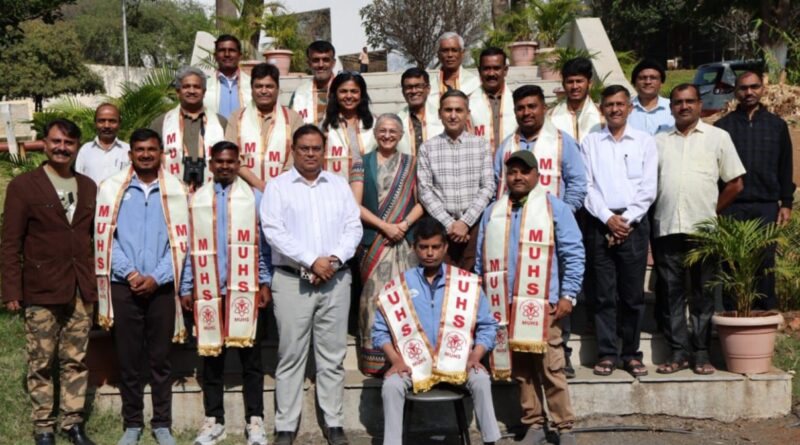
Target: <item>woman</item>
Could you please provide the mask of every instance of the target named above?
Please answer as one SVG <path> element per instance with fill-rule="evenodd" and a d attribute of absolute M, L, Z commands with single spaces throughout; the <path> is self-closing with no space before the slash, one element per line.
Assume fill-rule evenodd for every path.
<path fill-rule="evenodd" d="M 354 165 L 351 186 L 357 202 L 361 205 L 361 218 L 364 225 L 364 232 L 358 255 L 363 290 L 361 294 L 359 310 L 360 349 L 359 368 L 365 375 L 379 375 L 384 367 L 384 356 L 382 351 L 372 347 L 371 334 L 376 309 L 375 298 L 382 286 L 392 278 L 416 264 L 416 257 L 411 246 L 412 238 L 411 227 L 423 215 L 423 208 L 416 198 L 416 171 L 415 160 L 411 155 L 397 152 L 397 146 L 403 135 L 403 123 L 396 114 L 383 114 L 377 120 L 374 131 L 377 142 L 377 150 L 367 154 Z"/>
<path fill-rule="evenodd" d="M 369 98 L 365 81 L 360 74 L 351 72 L 341 72 L 334 79 L 329 90 L 329 98 L 325 116 L 322 125 L 322 130 L 327 133 L 327 139 L 325 157 L 323 168 L 328 171 L 341 176 L 349 181 L 352 167 L 362 156 L 375 149 L 375 142 L 371 130 L 374 119 L 369 109 Z"/>

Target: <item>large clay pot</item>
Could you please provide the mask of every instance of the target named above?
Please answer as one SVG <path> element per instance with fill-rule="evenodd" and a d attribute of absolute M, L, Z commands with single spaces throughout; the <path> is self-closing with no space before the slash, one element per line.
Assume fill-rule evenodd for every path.
<path fill-rule="evenodd" d="M 544 64 L 540 62 L 538 65 L 538 71 L 540 76 L 542 80 L 551 81 L 561 81 L 561 74 L 556 70 L 551 69 Z M 554 52 L 555 48 L 543 48 L 539 50 L 539 59 L 551 60 L 558 55 Z"/>
<path fill-rule="evenodd" d="M 259 64 L 264 63 L 264 62 L 257 60 L 248 60 L 240 62 L 239 66 L 240 70 L 248 75 L 250 75 L 254 67 Z"/>
<path fill-rule="evenodd" d="M 751 317 L 734 317 L 729 314 L 717 314 L 712 317 L 712 321 L 717 327 L 727 368 L 732 372 L 744 374 L 755 374 L 768 372 L 771 368 L 777 329 L 783 321 L 782 314 L 774 312 L 754 312 Z"/>
<path fill-rule="evenodd" d="M 289 75 L 292 55 L 292 51 L 286 50 L 274 49 L 272 50 L 268 50 L 263 53 L 265 60 L 279 69 L 281 76 Z"/>
<path fill-rule="evenodd" d="M 531 41 L 523 41 L 519 42 L 515 42 L 508 45 L 511 53 L 511 66 L 529 66 L 533 65 L 533 61 L 536 53 L 536 48 L 538 47 L 538 43 Z"/>

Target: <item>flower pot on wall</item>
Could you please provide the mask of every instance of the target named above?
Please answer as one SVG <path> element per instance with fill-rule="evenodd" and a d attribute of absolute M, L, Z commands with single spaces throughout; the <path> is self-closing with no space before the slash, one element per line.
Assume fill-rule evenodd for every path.
<path fill-rule="evenodd" d="M 561 80 L 561 75 L 559 71 L 553 69 L 552 64 L 558 55 L 554 52 L 555 48 L 543 48 L 539 50 L 539 55 L 537 56 L 538 62 L 538 71 L 542 80 L 559 81 Z"/>
<path fill-rule="evenodd" d="M 533 61 L 536 54 L 536 48 L 538 47 L 538 43 L 531 41 L 522 41 L 518 42 L 514 42 L 508 45 L 511 55 L 511 66 L 529 66 L 533 65 Z"/>
<path fill-rule="evenodd" d="M 275 66 L 279 69 L 281 76 L 285 76 L 289 74 L 292 56 L 293 52 L 288 50 L 276 49 L 268 50 L 263 53 L 266 62 Z"/>
<path fill-rule="evenodd" d="M 772 363 L 776 334 L 778 327 L 783 321 L 782 314 L 774 312 L 754 312 L 752 317 L 735 317 L 728 314 L 716 314 L 712 317 L 712 321 L 717 327 L 725 361 L 729 371 L 744 374 L 754 374 L 768 372 L 772 367 Z"/>
<path fill-rule="evenodd" d="M 247 60 L 245 61 L 241 61 L 239 65 L 240 70 L 245 73 L 249 75 L 251 74 L 253 68 L 257 65 L 264 62 L 257 60 Z"/>

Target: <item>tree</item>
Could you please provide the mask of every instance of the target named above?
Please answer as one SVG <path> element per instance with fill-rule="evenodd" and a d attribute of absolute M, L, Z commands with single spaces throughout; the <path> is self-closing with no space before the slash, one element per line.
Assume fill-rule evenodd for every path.
<path fill-rule="evenodd" d="M 25 37 L 17 43 L 0 52 L 0 70 L 3 74 L 0 78 L 0 95 L 12 98 L 33 97 L 37 110 L 41 110 L 43 99 L 64 94 L 90 94 L 104 91 L 103 81 L 82 63 L 80 43 L 77 35 L 69 26 L 62 22 L 51 25 L 44 24 L 41 20 L 21 24 L 21 30 L 25 33 Z"/>
<path fill-rule="evenodd" d="M 438 36 L 447 31 L 456 32 L 464 38 L 467 47 L 476 42 L 480 36 L 482 23 L 486 20 L 488 9 L 483 0 L 376 0 L 371 4 L 363 7 L 360 12 L 369 45 L 399 51 L 419 67 L 427 67 L 435 59 Z"/>
<path fill-rule="evenodd" d="M 20 40 L 23 35 L 23 31 L 19 24 L 32 20 L 40 19 L 45 23 L 52 24 L 61 17 L 61 6 L 75 2 L 75 0 L 0 0 L 0 33 L 0 47 L 4 47 Z"/>

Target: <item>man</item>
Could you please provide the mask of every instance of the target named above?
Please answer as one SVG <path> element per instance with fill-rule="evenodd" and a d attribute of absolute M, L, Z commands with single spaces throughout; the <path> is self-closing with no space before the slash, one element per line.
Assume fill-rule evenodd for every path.
<path fill-rule="evenodd" d="M 178 177 L 193 191 L 211 180 L 212 176 L 208 170 L 207 164 L 210 148 L 217 142 L 223 140 L 227 121 L 225 117 L 206 109 L 203 103 L 206 87 L 206 75 L 196 67 L 185 67 L 177 71 L 174 82 L 180 104 L 158 117 L 150 124 L 150 128 L 163 137 L 164 155 L 163 166 L 167 172 Z"/>
<path fill-rule="evenodd" d="M 710 265 L 701 263 L 688 268 L 684 264 L 686 254 L 692 248 L 689 237 L 697 223 L 716 216 L 730 205 L 743 188 L 744 169 L 728 132 L 700 121 L 702 103 L 697 87 L 691 84 L 679 84 L 670 93 L 671 110 L 676 122 L 675 127 L 656 135 L 659 165 L 656 203 L 653 215 L 653 250 L 656 274 L 657 317 L 672 352 L 671 359 L 657 368 L 658 373 L 669 374 L 689 367 L 690 350 L 694 351 L 694 373 L 711 375 L 715 370 L 709 361 L 708 349 L 711 335 L 710 323 L 714 308 L 714 299 L 704 287 L 714 272 Z M 687 328 L 686 313 L 687 298 L 690 306 L 691 338 Z M 689 288 L 685 287 L 685 275 L 689 272 Z M 721 191 L 718 187 L 719 180 L 725 183 Z"/>
<path fill-rule="evenodd" d="M 571 429 L 575 419 L 563 370 L 564 360 L 560 320 L 571 313 L 579 291 L 584 270 L 584 251 L 580 232 L 570 207 L 539 185 L 538 162 L 532 151 L 517 151 L 505 161 L 509 192 L 489 207 L 482 217 L 478 241 L 480 246 L 475 270 L 482 275 L 492 314 L 499 323 L 496 347 L 490 360 L 494 377 L 500 380 L 516 379 L 520 386 L 520 400 L 523 412 L 522 422 L 528 429 L 521 443 L 528 445 L 545 443 L 544 425 L 546 420 L 544 408 L 545 395 L 553 427 L 560 433 L 560 444 L 575 444 Z"/>
<path fill-rule="evenodd" d="M 463 69 L 462 64 L 466 51 L 463 38 L 455 32 L 445 32 L 439 37 L 437 55 L 439 61 L 440 67 L 437 77 L 437 86 L 428 97 L 428 102 L 436 109 L 440 104 L 440 97 L 448 91 L 453 89 L 462 91 L 465 95 L 469 96 L 480 87 L 480 79 L 470 72 Z"/>
<path fill-rule="evenodd" d="M 567 133 L 580 143 L 586 135 L 601 128 L 602 122 L 600 112 L 589 96 L 589 92 L 591 88 L 593 71 L 591 61 L 587 58 L 579 57 L 567 61 L 561 70 L 562 80 L 562 86 L 565 90 L 566 100 L 558 103 L 555 107 L 550 110 L 548 116 L 557 128 Z"/>
<path fill-rule="evenodd" d="M 586 172 L 578 145 L 570 135 L 556 128 L 546 118 L 547 107 L 543 90 L 537 85 L 523 85 L 516 89 L 512 95 L 515 119 L 518 129 L 503 141 L 494 158 L 494 174 L 497 185 L 498 200 L 507 190 L 505 162 L 511 155 L 521 150 L 533 152 L 540 163 L 537 169 L 540 186 L 550 193 L 560 198 L 575 212 L 582 207 L 586 193 Z"/>
<path fill-rule="evenodd" d="M 279 359 L 276 370 L 276 445 L 290 445 L 298 425 L 302 406 L 303 384 L 310 339 L 313 335 L 316 366 L 316 393 L 319 406 L 324 416 L 324 432 L 329 444 L 336 445 L 348 444 L 343 428 L 343 395 L 345 374 L 343 364 L 347 348 L 347 326 L 350 302 L 351 271 L 344 264 L 353 257 L 362 236 L 359 208 L 346 181 L 338 176 L 322 170 L 324 155 L 325 137 L 316 126 L 308 124 L 299 128 L 293 135 L 294 168 L 268 183 L 260 207 L 261 221 L 266 238 L 272 249 L 272 263 L 276 268 L 271 287 L 279 337 Z"/>
<path fill-rule="evenodd" d="M 447 250 L 448 237 L 444 226 L 434 218 L 424 217 L 414 227 L 414 249 L 419 261 L 419 265 L 392 279 L 378 295 L 372 344 L 377 348 L 382 348 L 391 367 L 386 371 L 382 389 L 384 420 L 384 445 L 401 445 L 403 436 L 403 408 L 407 392 L 412 388 L 415 393 L 428 390 L 439 382 L 466 386 L 472 395 L 477 419 L 484 443 L 490 444 L 498 441 L 501 437 L 494 410 L 491 392 L 491 380 L 480 359 L 494 347 L 497 323 L 490 315 L 486 297 L 480 287 L 479 276 L 443 263 Z"/>
<path fill-rule="evenodd" d="M 311 43 L 306 51 L 309 68 L 313 75 L 312 79 L 304 81 L 298 86 L 291 98 L 290 107 L 302 117 L 305 123 L 319 125 L 324 117 L 328 99 L 328 90 L 333 79 L 333 69 L 336 63 L 335 56 L 335 49 L 329 41 L 318 40 Z"/>
<path fill-rule="evenodd" d="M 88 379 L 88 370 L 84 362 L 97 294 L 92 274 L 91 247 L 92 220 L 95 204 L 96 187 L 90 178 L 74 173 L 71 166 L 77 152 L 81 131 L 73 122 L 57 118 L 45 126 L 44 151 L 48 161 L 35 170 L 16 177 L 8 185 L 3 215 L 1 254 L 2 300 L 7 310 L 16 312 L 24 308 L 27 352 L 27 373 L 25 384 L 31 400 L 35 445 L 55 445 L 56 414 L 54 407 L 56 379 L 60 385 L 60 428 L 65 431 L 73 444 L 92 445 L 84 430 L 84 405 Z M 61 376 L 53 374 L 53 361 L 58 361 Z"/>
<path fill-rule="evenodd" d="M 280 75 L 279 71 L 274 65 L 263 63 L 254 67 L 251 73 L 252 102 L 233 112 L 226 129 L 225 140 L 235 141 L 241 149 L 244 164 L 239 170 L 239 175 L 251 186 L 260 191 L 264 189 L 266 183 L 291 167 L 290 152 L 292 133 L 304 123 L 302 119 L 293 109 L 278 105 Z"/>
<path fill-rule="evenodd" d="M 117 445 L 135 445 L 140 439 L 144 425 L 143 411 L 144 385 L 150 383 L 152 402 L 152 433 L 159 445 L 174 445 L 175 441 L 170 432 L 172 390 L 170 352 L 172 341 L 181 342 L 186 337 L 177 289 L 187 256 L 189 237 L 189 215 L 186 188 L 178 179 L 161 168 L 163 149 L 159 135 L 151 129 L 137 129 L 132 134 L 130 155 L 132 167 L 105 180 L 100 186 L 95 217 L 95 266 L 99 295 L 99 324 L 106 329 L 114 325 L 113 338 L 120 370 L 120 391 L 124 432 Z M 149 363 L 150 376 L 141 375 L 142 363 Z"/>
<path fill-rule="evenodd" d="M 117 137 L 121 122 L 119 109 L 115 105 L 108 103 L 103 103 L 96 108 L 94 121 L 97 135 L 93 140 L 84 144 L 78 152 L 75 167 L 76 172 L 88 176 L 98 185 L 105 179 L 122 170 L 127 169 L 130 164 L 128 153 L 130 149 L 129 145 Z"/>
<path fill-rule="evenodd" d="M 744 190 L 723 213 L 738 219 L 759 219 L 763 224 L 774 223 L 781 225 L 788 223 L 791 217 L 793 197 L 795 186 L 792 180 L 792 144 L 786 122 L 778 116 L 768 111 L 760 101 L 765 90 L 760 74 L 746 71 L 736 79 L 736 95 L 738 102 L 737 109 L 714 124 L 729 133 L 739 156 L 748 174 L 744 179 Z M 769 273 L 758 281 L 758 291 L 766 297 L 754 301 L 754 308 L 773 311 L 777 306 L 774 273 Z M 774 268 L 775 263 L 775 247 L 767 250 L 762 270 Z M 725 298 L 726 310 L 734 310 L 733 303 Z"/>
<path fill-rule="evenodd" d="M 586 292 L 593 306 L 599 360 L 593 371 L 595 375 L 609 376 L 621 360 L 623 367 L 635 377 L 648 375 L 639 346 L 645 307 L 644 298 L 644 286 L 650 231 L 648 211 L 655 199 L 658 173 L 658 152 L 652 135 L 629 126 L 627 119 L 632 108 L 628 90 L 620 85 L 611 85 L 602 91 L 601 107 L 606 123 L 605 129 L 586 135 L 581 145 L 585 163 L 588 188 L 585 205 L 589 215 L 585 231 L 586 240 L 588 280 Z M 617 335 L 619 331 L 622 342 L 621 353 L 617 347 Z"/>
<path fill-rule="evenodd" d="M 660 130 L 666 130 L 674 125 L 674 119 L 671 114 L 669 99 L 659 96 L 661 88 L 666 79 L 666 73 L 664 67 L 656 61 L 649 59 L 645 59 L 636 65 L 632 72 L 631 81 L 637 93 L 636 97 L 632 99 L 633 109 L 628 118 L 628 123 L 631 127 L 654 135 Z"/>
<path fill-rule="evenodd" d="M 480 55 L 478 68 L 481 86 L 470 95 L 472 132 L 477 136 L 483 137 L 489 140 L 491 150 L 494 155 L 501 142 L 515 132 L 517 124 L 512 117 L 514 113 L 514 105 L 511 97 L 513 92 L 506 86 L 505 79 L 508 72 L 508 68 L 506 55 L 502 49 L 495 47 L 490 47 L 483 50 Z"/>
<path fill-rule="evenodd" d="M 407 104 L 399 114 L 405 127 L 404 136 L 398 143 L 398 151 L 416 156 L 423 142 L 443 132 L 443 126 L 437 115 L 439 107 L 427 101 L 431 90 L 430 85 L 429 74 L 425 70 L 415 67 L 406 70 L 401 77 L 401 87 L 403 96 Z"/>
<path fill-rule="evenodd" d="M 361 73 L 367 73 L 369 68 L 369 63 L 370 63 L 368 51 L 367 47 L 363 47 L 361 53 L 359 54 L 360 70 Z"/>
<path fill-rule="evenodd" d="M 235 109 L 245 106 L 250 96 L 250 76 L 239 69 L 239 63 L 242 55 L 241 48 L 241 42 L 235 36 L 224 34 L 219 36 L 215 42 L 214 57 L 217 67 L 214 77 L 208 84 L 208 88 L 204 97 L 204 104 L 209 113 L 217 113 L 228 120 Z"/>
<path fill-rule="evenodd" d="M 446 227 L 449 240 L 447 254 L 445 261 L 470 272 L 474 267 L 478 225 L 481 214 L 495 192 L 495 184 L 493 176 L 491 153 L 486 140 L 468 133 L 466 127 L 469 110 L 469 101 L 466 95 L 457 89 L 442 94 L 439 115 L 446 131 L 423 143 L 418 154 L 418 190 L 419 198 L 426 211 Z"/>
<path fill-rule="evenodd" d="M 238 145 L 223 140 L 212 147 L 210 168 L 214 176 L 214 181 L 201 187 L 192 197 L 190 207 L 192 235 L 192 261 L 186 261 L 180 288 L 182 308 L 195 314 L 195 334 L 198 340 L 198 352 L 203 358 L 202 388 L 205 419 L 194 445 L 213 445 L 226 437 L 223 399 L 225 356 L 230 347 L 236 347 L 242 370 L 243 394 L 245 410 L 245 435 L 248 445 L 267 445 L 267 439 L 264 424 L 263 390 L 264 374 L 261 357 L 261 333 L 264 323 L 258 323 L 260 310 L 265 309 L 271 298 L 269 286 L 271 279 L 269 248 L 260 232 L 257 210 L 262 193 L 238 177 L 241 164 Z"/>

